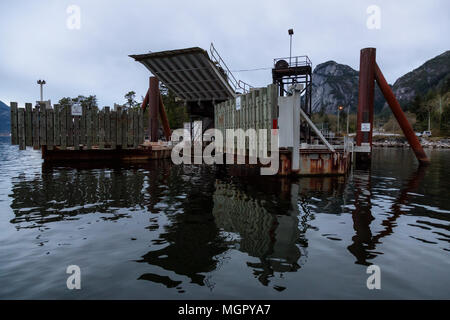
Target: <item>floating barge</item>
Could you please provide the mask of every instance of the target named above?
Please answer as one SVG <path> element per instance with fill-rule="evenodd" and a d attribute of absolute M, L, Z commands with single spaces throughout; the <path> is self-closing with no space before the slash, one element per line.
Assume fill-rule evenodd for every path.
<path fill-rule="evenodd" d="M 100 149 L 96 148 L 86 149 L 76 149 L 72 148 L 63 150 L 56 147 L 50 150 L 46 147 L 42 147 L 42 159 L 47 162 L 71 162 L 94 161 L 99 161 L 106 160 L 110 161 L 129 162 L 144 161 L 168 159 L 170 158 L 172 147 L 167 145 L 147 145 L 143 144 L 138 146 L 138 148 L 132 149 L 124 149 L 120 148 L 112 149 Z"/>
<path fill-rule="evenodd" d="M 61 105 L 34 107 L 28 102 L 24 108 L 18 108 L 17 103 L 11 103 L 11 142 L 22 150 L 28 147 L 42 150 L 42 157 L 45 162 L 122 161 L 150 161 L 170 158 L 173 146 L 169 143 L 158 142 L 161 125 L 167 142 L 171 140 L 171 132 L 159 88 L 159 80 L 186 103 L 191 119 L 201 120 L 201 135 L 208 129 L 215 128 L 222 131 L 225 139 L 227 129 L 264 131 L 263 138 L 258 137 L 256 144 L 250 144 L 245 140 L 243 149 L 248 155 L 257 150 L 271 151 L 272 138 L 278 134 L 279 175 L 345 175 L 351 163 L 351 150 L 347 145 L 338 147 L 329 144 L 310 120 L 311 86 L 311 63 L 307 57 L 294 57 L 291 65 L 282 59 L 275 59 L 273 73 L 274 83 L 262 88 L 255 88 L 235 79 L 212 44 L 209 53 L 199 47 L 130 56 L 142 64 L 157 77 L 150 77 L 148 91 L 140 108 L 123 108 L 95 107 Z M 246 171 L 261 167 L 262 165 L 241 164 L 227 165 L 231 170 Z M 144 128 L 144 111 L 148 107 L 148 132 Z M 316 134 L 324 144 L 313 143 L 311 127 Z M 215 152 L 226 154 L 236 151 L 218 147 Z M 195 143 L 191 123 L 189 140 Z M 147 132 L 148 140 L 144 139 Z"/>

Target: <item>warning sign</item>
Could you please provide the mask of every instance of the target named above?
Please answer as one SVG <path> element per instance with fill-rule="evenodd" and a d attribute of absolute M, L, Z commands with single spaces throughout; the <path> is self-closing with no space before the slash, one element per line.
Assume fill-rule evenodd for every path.
<path fill-rule="evenodd" d="M 361 131 L 364 132 L 370 132 L 371 126 L 371 124 L 369 123 L 361 123 Z"/>
<path fill-rule="evenodd" d="M 241 108 L 241 97 L 239 96 L 237 97 L 236 98 L 236 110 L 240 110 Z"/>
<path fill-rule="evenodd" d="M 71 112 L 72 116 L 82 116 L 82 106 L 79 104 L 77 103 L 72 105 Z"/>

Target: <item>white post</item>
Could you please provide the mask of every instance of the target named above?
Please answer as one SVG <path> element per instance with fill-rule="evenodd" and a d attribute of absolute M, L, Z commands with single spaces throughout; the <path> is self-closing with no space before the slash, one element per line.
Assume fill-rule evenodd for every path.
<path fill-rule="evenodd" d="M 41 102 L 44 101 L 43 98 L 43 85 L 47 83 L 46 82 L 45 80 L 38 80 L 37 83 L 38 84 L 40 85 L 40 100 Z"/>

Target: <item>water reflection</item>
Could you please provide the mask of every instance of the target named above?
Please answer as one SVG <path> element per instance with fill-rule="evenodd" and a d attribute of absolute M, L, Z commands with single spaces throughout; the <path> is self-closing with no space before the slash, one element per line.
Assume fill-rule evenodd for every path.
<path fill-rule="evenodd" d="M 376 252 L 376 245 L 381 243 L 381 239 L 392 234 L 396 225 L 396 221 L 404 212 L 401 207 L 408 202 L 409 194 L 417 189 L 424 177 L 428 166 L 419 166 L 415 172 L 413 172 L 400 191 L 398 196 L 393 203 L 388 217 L 381 222 L 383 229 L 373 236 L 370 225 L 375 218 L 372 215 L 372 205 L 371 200 L 373 196 L 372 191 L 371 174 L 370 170 L 362 171 L 356 171 L 353 176 L 354 190 L 354 202 L 355 208 L 352 212 L 353 226 L 355 234 L 352 238 L 353 243 L 347 248 L 357 259 L 355 263 L 365 265 L 371 265 L 369 261 L 375 258 L 381 252 Z"/>
<path fill-rule="evenodd" d="M 208 278 L 205 274 L 216 269 L 220 261 L 218 257 L 228 249 L 225 237 L 221 235 L 211 215 L 213 205 L 212 196 L 214 189 L 214 173 L 207 166 L 184 167 L 184 175 L 179 173 L 170 176 L 174 179 L 178 177 L 185 177 L 178 181 L 169 181 L 170 192 L 178 195 L 178 210 L 166 215 L 170 223 L 164 227 L 164 231 L 160 233 L 158 239 L 153 241 L 154 245 L 166 244 L 163 248 L 151 250 L 142 256 L 137 262 L 160 267 L 167 271 L 171 271 L 179 275 L 188 277 L 192 283 L 202 286 L 209 285 Z M 178 286 L 178 282 L 166 277 L 152 273 L 142 274 L 139 279 L 162 283 L 168 287 Z"/>
<path fill-rule="evenodd" d="M 352 240 L 348 247 L 342 242 L 341 250 L 350 252 L 356 259 L 356 264 L 367 265 L 382 252 L 378 252 L 382 239 L 394 233 L 398 218 L 405 213 L 404 205 L 409 203 L 408 197 L 421 183 L 426 169 L 421 167 L 407 180 L 396 198 L 382 200 L 390 206 L 381 223 L 381 228 L 372 226 L 377 217 L 373 207 L 377 197 L 391 193 L 377 189 L 374 176 L 370 171 L 355 171 L 351 177 L 302 178 L 293 180 L 268 177 L 230 177 L 210 166 L 173 166 L 169 160 L 126 166 L 79 165 L 74 167 L 43 166 L 41 172 L 34 174 L 22 174 L 13 178 L 10 196 L 14 216 L 10 221 L 17 229 L 47 227 L 60 221 L 73 221 L 90 214 L 102 220 L 121 222 L 134 218 L 137 213 L 145 216 L 144 223 L 139 226 L 148 238 L 142 237 L 137 241 L 141 246 L 131 260 L 140 270 L 134 279 L 142 283 L 153 283 L 183 293 L 188 284 L 215 289 L 214 273 L 226 265 L 231 256 L 236 253 L 244 257 L 245 268 L 253 274 L 253 282 L 259 285 L 270 286 L 281 292 L 288 286 L 273 285 L 275 277 L 281 276 L 285 273 L 301 273 L 302 268 L 308 261 L 308 252 L 314 252 L 310 234 L 319 230 L 314 224 L 317 214 L 341 214 L 347 204 L 353 205 L 350 211 L 353 223 Z M 126 255 L 129 243 L 117 243 L 118 261 Z M 327 238 L 333 240 L 339 240 L 348 234 L 344 232 Z M 426 221 L 422 223 L 434 223 L 433 227 L 448 230 L 448 226 L 440 226 L 433 222 Z M 449 241 L 445 232 L 440 234 L 442 241 Z M 117 261 L 106 261 L 111 265 Z M 385 253 L 390 248 L 382 248 Z"/>
<path fill-rule="evenodd" d="M 150 212 L 158 211 L 155 208 L 162 196 L 158 186 L 164 184 L 170 171 L 170 162 L 152 163 L 129 167 L 114 166 L 82 165 L 67 167 L 58 167 L 43 165 L 42 173 L 29 177 L 23 174 L 13 180 L 11 209 L 13 209 L 15 216 L 11 221 L 18 229 L 39 227 L 47 223 L 75 219 L 81 214 L 96 213 L 104 214 L 100 217 L 105 220 L 116 220 L 120 218 L 130 217 L 130 212 L 147 207 Z M 144 192 L 144 186 L 150 191 L 150 196 Z M 119 208 L 127 208 L 128 212 L 120 211 Z"/>
<path fill-rule="evenodd" d="M 289 189 L 284 188 L 281 197 L 272 197 L 268 193 L 252 190 L 256 184 L 246 184 L 245 188 L 235 183 L 217 180 L 214 196 L 214 204 L 213 213 L 217 226 L 228 232 L 239 233 L 240 239 L 234 241 L 235 247 L 251 256 L 260 259 L 257 263 L 247 262 L 248 266 L 254 270 L 254 274 L 263 285 L 268 285 L 269 279 L 276 272 L 296 272 L 306 259 L 307 255 L 306 249 L 307 245 L 305 234 L 307 227 L 306 222 L 303 229 L 299 231 L 299 222 L 300 212 L 298 204 L 299 184 L 288 184 Z"/>

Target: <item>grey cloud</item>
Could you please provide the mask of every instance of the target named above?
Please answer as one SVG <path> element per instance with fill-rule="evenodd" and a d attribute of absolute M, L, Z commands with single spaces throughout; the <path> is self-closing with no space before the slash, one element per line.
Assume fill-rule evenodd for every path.
<path fill-rule="evenodd" d="M 64 96 L 96 94 L 101 106 L 124 101 L 123 95 L 130 90 L 135 90 L 139 96 L 144 95 L 148 84 L 149 71 L 129 58 L 129 54 L 196 46 L 207 49 L 212 41 L 233 70 L 270 67 L 274 58 L 289 55 L 288 28 L 294 27 L 293 55 L 308 54 L 315 65 L 331 59 L 358 69 L 360 48 L 373 45 L 378 51 L 378 62 L 390 82 L 431 58 L 449 49 L 449 1 L 444 1 L 229 1 L 73 1 L 16 1 L 0 4 L 0 100 L 24 102 L 37 100 L 39 91 L 35 81 L 40 77 L 47 80 L 45 96 L 55 102 Z M 256 86 L 264 86 L 271 82 L 270 70 L 237 73 L 239 78 Z M 366 9 L 371 3 L 381 7 L 381 30 L 366 29 Z M 76 4 L 81 8 L 81 30 L 66 29 L 67 5 Z"/>

